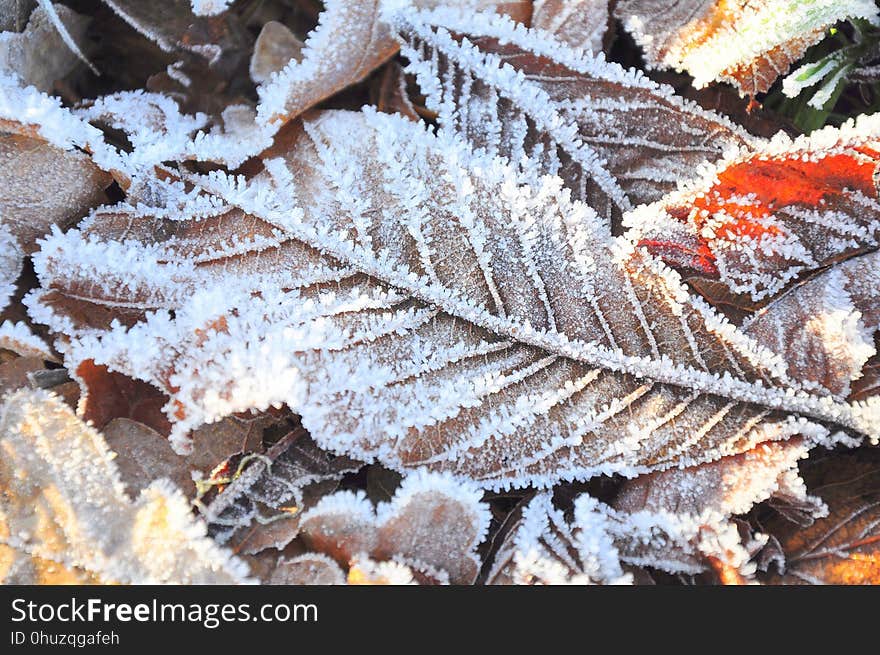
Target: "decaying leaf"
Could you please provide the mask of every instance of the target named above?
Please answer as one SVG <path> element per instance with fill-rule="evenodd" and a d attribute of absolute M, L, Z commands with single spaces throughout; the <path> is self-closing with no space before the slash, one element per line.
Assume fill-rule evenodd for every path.
<path fill-rule="evenodd" d="M 749 576 L 755 572 L 751 557 L 768 540 L 766 535 L 741 535 L 737 524 L 730 520 L 733 515 L 746 513 L 757 503 L 774 497 L 796 505 L 812 517 L 824 516 L 827 510 L 819 500 L 809 497 L 797 470 L 798 461 L 805 458 L 809 450 L 801 439 L 795 438 L 781 443 L 765 443 L 748 452 L 693 468 L 658 472 L 625 482 L 613 504 L 619 523 L 613 530 L 622 561 L 642 566 L 650 566 L 672 572 L 696 573 L 706 569 L 710 560 Z"/>
<path fill-rule="evenodd" d="M 480 502 L 481 494 L 474 488 L 443 475 L 416 472 L 406 477 L 390 502 L 381 504 L 375 509 L 363 493 L 341 492 L 325 497 L 302 517 L 300 527 L 303 537 L 313 550 L 327 554 L 341 564 L 347 564 L 361 555 L 383 562 L 395 560 L 411 569 L 443 578 L 446 573 L 450 582 L 461 584 L 472 582 L 479 571 L 480 561 L 476 554 L 476 547 L 485 537 L 490 517 L 488 508 Z"/>
<path fill-rule="evenodd" d="M 62 347 L 70 369 L 87 360 L 154 385 L 171 399 L 165 406 L 176 448 L 187 449 L 187 431 L 235 412 L 287 403 L 321 446 L 402 471 L 427 466 L 495 487 L 556 482 L 611 472 L 631 474 L 709 461 L 800 433 L 821 442 L 832 424 L 875 438 L 878 418 L 873 402 L 846 402 L 787 375 L 785 364 L 684 290 L 678 277 L 621 238 L 610 238 L 587 206 L 567 200 L 558 179 L 545 178 L 540 187 L 526 187 L 506 163 L 472 151 L 448 135 L 433 136 L 406 119 L 372 112 L 334 112 L 309 124 L 286 159 L 269 162 L 267 172 L 248 183 L 216 173 L 197 181 L 237 209 L 209 219 L 168 221 L 144 215 L 132 224 L 130 207 L 97 212 L 78 229 L 49 238 L 35 263 L 43 288 L 28 301 L 34 318 L 71 337 Z M 119 303 L 117 293 L 127 298 L 126 326 L 108 323 Z"/>
<path fill-rule="evenodd" d="M 809 47 L 822 39 L 826 30 L 837 22 L 850 18 L 878 19 L 878 7 L 870 0 L 621 0 L 616 6 L 616 15 L 644 49 L 647 62 L 653 67 L 683 69 L 694 77 L 694 86 L 699 88 L 715 81 L 731 82 L 743 94 L 753 95 L 767 91 L 777 78 L 788 71 L 790 65 L 801 57 Z"/>
<path fill-rule="evenodd" d="M 179 492 L 161 479 L 148 487 L 132 502 L 125 493 L 110 451 L 100 434 L 81 423 L 65 405 L 48 393 L 20 391 L 8 397 L 0 409 L 0 477 L 3 543 L 20 553 L 89 571 L 104 582 L 143 583 L 239 583 L 247 581 L 247 568 L 207 537 L 205 526 L 192 518 L 189 505 Z"/>
<path fill-rule="evenodd" d="M 504 157 L 520 168 L 526 182 L 537 185 L 542 175 L 560 175 L 575 199 L 585 201 L 609 224 L 635 205 L 656 200 L 683 179 L 688 179 L 697 165 L 720 158 L 725 150 L 752 142 L 751 137 L 721 116 L 702 110 L 636 72 L 605 61 L 602 55 L 585 54 L 500 17 L 445 10 L 400 13 L 394 23 L 404 42 L 402 51 L 428 100 L 428 106 L 439 113 L 439 121 L 446 129 L 460 134 L 474 146 Z"/>
<path fill-rule="evenodd" d="M 308 37 L 298 55 L 260 88 L 259 120 L 264 123 L 281 123 L 289 121 L 336 92 L 361 80 L 396 53 L 399 47 L 391 32 L 383 14 L 382 2 L 378 0 L 326 0 L 318 25 Z M 521 1 L 499 2 L 488 0 L 459 0 L 451 3 L 470 10 L 491 9 L 520 19 L 528 15 L 530 3 Z M 414 0 L 417 6 L 430 7 L 442 4 L 434 0 Z"/>
<path fill-rule="evenodd" d="M 268 82 L 272 74 L 282 70 L 292 61 L 301 62 L 303 55 L 304 43 L 299 39 L 282 23 L 275 21 L 269 21 L 263 27 L 255 44 L 250 64 L 250 73 L 253 80 L 260 84 Z"/>
<path fill-rule="evenodd" d="M 609 22 L 608 0 L 535 0 L 531 26 L 548 32 L 573 47 L 598 53 L 602 51 L 602 43 Z"/>
<path fill-rule="evenodd" d="M 811 492 L 818 495 L 828 506 L 828 515 L 805 528 L 779 518 L 764 526 L 780 540 L 785 559 L 781 573 L 767 577 L 769 584 L 880 584 L 880 457 L 876 448 L 866 448 L 848 453 L 834 453 L 822 458 L 805 473 Z"/>

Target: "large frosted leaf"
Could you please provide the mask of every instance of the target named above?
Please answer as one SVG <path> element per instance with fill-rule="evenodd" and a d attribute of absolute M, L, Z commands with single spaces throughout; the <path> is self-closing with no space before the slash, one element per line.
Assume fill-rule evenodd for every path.
<path fill-rule="evenodd" d="M 827 429 L 805 417 L 877 436 L 876 406 L 843 402 L 787 376 L 784 362 L 744 336 L 699 300 L 689 297 L 677 276 L 623 240 L 604 235 L 587 206 L 569 201 L 556 180 L 547 177 L 539 188 L 520 186 L 512 168 L 396 116 L 337 112 L 310 123 L 286 159 L 268 162 L 268 172 L 248 184 L 215 174 L 198 182 L 238 207 L 207 218 L 170 221 L 121 207 L 96 213 L 78 230 L 49 239 L 36 264 L 43 288 L 30 301 L 33 316 L 70 336 L 65 360 L 72 371 L 91 362 L 152 383 L 171 398 L 165 408 L 177 447 L 186 449 L 189 429 L 238 411 L 287 402 L 321 446 L 362 459 L 377 459 L 396 470 L 425 466 L 497 486 L 543 484 L 607 472 L 634 473 L 707 461 L 798 433 L 821 439 Z"/>

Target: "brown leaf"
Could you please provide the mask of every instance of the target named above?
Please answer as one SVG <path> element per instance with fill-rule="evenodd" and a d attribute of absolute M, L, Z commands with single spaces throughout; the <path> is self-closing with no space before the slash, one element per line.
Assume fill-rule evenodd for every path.
<path fill-rule="evenodd" d="M 69 48 L 57 27 L 53 24 L 44 7 L 38 6 L 33 11 L 25 29 L 19 34 L 6 34 L 4 39 L 0 41 L 0 72 L 10 73 L 15 75 L 24 83 L 50 93 L 55 81 L 61 79 L 73 70 L 78 62 L 77 54 Z M 54 10 L 72 40 L 77 44 L 83 43 L 89 18 L 79 14 L 64 5 L 59 4 L 54 6 Z M 27 3 L 20 2 L 21 7 Z"/>
<path fill-rule="evenodd" d="M 817 519 L 811 526 L 804 528 L 778 518 L 770 521 L 763 527 L 777 537 L 785 554 L 784 570 L 779 574 L 767 577 L 768 584 L 880 584 L 880 451 L 875 448 L 863 448 L 851 453 L 834 453 L 818 459 L 816 464 L 808 466 L 805 475 L 810 489 L 828 505 L 828 517 Z"/>
<path fill-rule="evenodd" d="M 347 564 L 361 553 L 381 562 L 401 558 L 423 568 L 447 573 L 451 583 L 464 584 L 473 582 L 479 570 L 480 561 L 475 553 L 477 545 L 482 541 L 489 523 L 489 510 L 478 501 L 481 495 L 442 476 L 418 473 L 407 477 L 390 502 L 378 506 L 375 510 L 363 494 L 341 492 L 324 498 L 301 518 L 300 528 L 303 537 L 313 550 L 327 554 L 341 564 Z"/>
<path fill-rule="evenodd" d="M 268 580 L 268 584 L 277 585 L 341 585 L 346 583 L 346 574 L 334 560 L 324 555 L 313 553 L 308 553 L 289 559 L 281 558 Z"/>
<path fill-rule="evenodd" d="M 105 582 L 138 583 L 232 583 L 248 581 L 245 566 L 206 537 L 204 525 L 194 520 L 188 503 L 178 491 L 163 483 L 154 483 L 133 501 L 125 494 L 111 452 L 100 434 L 77 419 L 69 408 L 46 392 L 20 391 L 7 396 L 0 410 L 0 517 L 0 541 L 25 557 L 56 561 L 68 569 L 76 567 Z"/>
<path fill-rule="evenodd" d="M 761 348 L 682 290 L 678 276 L 597 226 L 586 206 L 569 202 L 554 179 L 537 187 L 515 186 L 515 171 L 400 117 L 377 113 L 329 112 L 308 123 L 293 148 L 267 172 L 245 184 L 215 174 L 198 182 L 241 210 L 184 220 L 153 218 L 122 206 L 95 214 L 80 231 L 58 236 L 46 245 L 38 262 L 44 292 L 37 292 L 30 311 L 52 326 L 80 336 L 66 352 L 67 366 L 97 356 L 111 369 L 147 380 L 175 400 L 168 408 L 175 444 L 185 451 L 189 429 L 236 412 L 286 402 L 321 445 L 401 471 L 427 466 L 498 487 L 540 485 L 616 471 L 635 473 L 709 461 L 801 433 L 824 440 L 827 428 L 804 419 L 810 415 L 872 435 L 874 415 L 788 377 L 778 356 Z M 86 302 L 102 306 L 111 318 L 119 306 L 159 309 L 130 328 L 81 329 L 74 322 L 97 315 Z M 84 268 L 75 256 L 84 246 L 97 253 Z M 305 346 L 290 348 L 291 335 L 309 335 Z M 450 181 L 458 178 L 471 192 L 461 196 Z"/>
<path fill-rule="evenodd" d="M 84 216 L 88 211 L 106 200 L 104 190 L 111 182 L 110 176 L 101 170 L 82 152 L 61 150 L 38 138 L 0 131 L 0 160 L 4 161 L 0 169 L 0 219 L 27 255 L 36 249 L 36 240 L 51 231 L 52 226 L 65 228 Z M 2 129 L 12 127 L 5 124 Z"/>
<path fill-rule="evenodd" d="M 627 522 L 636 519 L 640 530 L 650 535 L 650 539 L 640 539 L 634 534 L 628 539 L 625 531 L 615 540 L 622 560 L 635 564 L 651 566 L 672 572 L 698 573 L 708 565 L 724 574 L 730 570 L 743 571 L 762 542 L 751 543 L 750 534 L 744 541 L 739 533 L 739 526 L 730 520 L 732 516 L 746 513 L 756 504 L 771 498 L 780 498 L 810 509 L 813 516 L 822 515 L 825 509 L 818 500 L 807 496 L 806 489 L 797 472 L 797 462 L 807 456 L 808 450 L 801 439 L 794 438 L 784 442 L 765 443 L 746 453 L 690 468 L 653 473 L 624 482 L 612 506 Z"/>
<path fill-rule="evenodd" d="M 290 433 L 273 446 L 263 457 L 246 456 L 249 460 L 229 464 L 221 475 L 233 478 L 219 494 L 200 509 L 216 541 L 232 546 L 238 552 L 252 554 L 268 548 L 282 549 L 297 536 L 304 511 L 315 504 L 322 496 L 335 490 L 343 474 L 360 469 L 360 463 L 345 457 L 335 457 L 317 447 L 302 429 Z M 228 470 L 234 465 L 242 470 L 236 472 Z"/>

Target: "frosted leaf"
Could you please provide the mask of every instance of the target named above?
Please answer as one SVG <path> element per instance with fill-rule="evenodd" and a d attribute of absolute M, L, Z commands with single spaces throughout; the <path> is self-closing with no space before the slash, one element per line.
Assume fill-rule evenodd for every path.
<path fill-rule="evenodd" d="M 405 3 L 395 2 L 384 3 L 380 0 L 326 0 L 317 27 L 309 34 L 300 58 L 291 61 L 258 90 L 260 95 L 259 120 L 264 123 L 286 122 L 343 88 L 362 80 L 380 65 L 398 52 L 398 44 L 391 32 L 383 14 L 383 4 L 391 5 L 392 11 L 402 5 L 406 11 L 413 9 Z M 488 9 L 526 21 L 530 12 L 529 1 L 460 0 L 444 3 L 433 0 L 415 0 L 415 6 L 432 7 L 442 4 L 451 4 L 469 12 Z"/>
<path fill-rule="evenodd" d="M 313 553 L 308 553 L 288 559 L 284 558 L 280 559 L 271 574 L 267 584 L 280 585 L 341 585 L 346 584 L 346 574 L 333 559 L 321 554 Z"/>
<path fill-rule="evenodd" d="M 56 27 L 43 6 L 38 6 L 32 13 L 25 29 L 21 33 L 13 32 L 0 32 L 0 72 L 17 76 L 25 84 L 34 86 L 43 91 L 51 91 L 54 82 L 71 72 L 77 63 L 77 54 L 68 48 L 62 35 Z M 60 4 L 52 9 L 67 31 L 71 39 L 82 42 L 89 19 Z"/>
<path fill-rule="evenodd" d="M 573 47 L 596 53 L 602 51 L 602 42 L 609 22 L 608 0 L 535 0 L 531 27 L 552 33 L 560 40 Z"/>
<path fill-rule="evenodd" d="M 255 44 L 250 64 L 250 76 L 256 83 L 261 84 L 268 82 L 272 74 L 281 70 L 291 61 L 301 61 L 303 54 L 304 43 L 297 38 L 285 25 L 276 21 L 269 21 L 263 25 Z"/>
<path fill-rule="evenodd" d="M 109 449 L 100 434 L 81 423 L 63 403 L 46 392 L 19 392 L 8 396 L 0 411 L 0 442 L 4 455 L 0 464 L 0 506 L 5 527 L 3 543 L 21 553 L 88 570 L 105 582 L 152 584 L 163 583 L 239 583 L 247 581 L 247 567 L 208 538 L 203 524 L 194 520 L 184 496 L 161 479 L 144 490 L 134 502 L 125 494 Z"/>
<path fill-rule="evenodd" d="M 609 526 L 617 520 L 608 509 L 587 495 L 580 496 L 576 504 L 574 522 L 569 525 L 561 511 L 553 507 L 551 494 L 543 493 L 536 496 L 524 509 L 497 552 L 487 584 L 557 585 L 562 584 L 632 584 L 632 577 L 622 571 L 617 550 Z"/>
<path fill-rule="evenodd" d="M 24 255 L 17 241 L 3 221 L 0 213 L 0 312 L 6 307 L 16 288 L 16 282 L 20 274 L 24 260 Z"/>
<path fill-rule="evenodd" d="M 301 533 L 312 549 L 329 555 L 344 565 L 361 554 L 382 562 L 398 559 L 431 570 L 448 574 L 448 581 L 457 584 L 472 583 L 480 569 L 480 561 L 475 548 L 485 538 L 490 518 L 489 508 L 480 502 L 481 494 L 471 485 L 457 481 L 448 476 L 418 471 L 406 477 L 390 502 L 380 504 L 374 509 L 363 493 L 341 492 L 325 497 L 302 517 L 300 524 Z"/>
<path fill-rule="evenodd" d="M 697 573 L 707 568 L 707 558 L 714 558 L 745 575 L 753 575 L 755 568 L 750 556 L 768 540 L 765 534 L 744 540 L 737 527 L 730 519 L 733 515 L 746 513 L 754 505 L 770 498 L 780 498 L 803 507 L 815 516 L 824 516 L 827 510 L 819 500 L 809 497 L 797 469 L 798 461 L 808 456 L 809 447 L 800 439 L 796 438 L 783 443 L 765 443 L 748 452 L 692 468 L 658 472 L 625 482 L 613 504 L 619 521 L 614 530 L 615 540 L 624 561 L 642 566 L 650 566 L 673 572 Z"/>
<path fill-rule="evenodd" d="M 23 322 L 14 322 L 6 319 L 0 325 L 0 349 L 11 351 L 22 357 L 37 357 L 49 361 L 55 361 L 56 357 L 52 354 L 51 349 L 41 338 L 35 335 L 27 324 Z M 2 238 L 0 238 L 0 262 L 3 257 L 3 245 Z M 0 309 L 2 309 L 2 302 L 0 302 Z M 2 291 L 0 291 L 0 297 L 2 297 Z"/>
<path fill-rule="evenodd" d="M 104 188 L 110 184 L 110 176 L 97 167 L 87 155 L 73 150 L 64 150 L 48 143 L 40 138 L 2 131 L 5 126 L 0 122 L 0 221 L 16 239 L 21 249 L 29 255 L 36 247 L 36 240 L 48 233 L 53 225 L 67 227 L 105 200 Z"/>
<path fill-rule="evenodd" d="M 701 109 L 635 71 L 627 71 L 603 58 L 571 48 L 540 31 L 529 30 L 500 15 L 463 13 L 449 8 L 430 12 L 411 10 L 392 15 L 403 44 L 402 53 L 410 62 L 407 71 L 415 75 L 431 109 L 437 112 L 442 128 L 462 135 L 474 146 L 504 157 L 521 170 L 524 182 L 539 186 L 541 175 L 560 175 L 576 200 L 586 201 L 608 225 L 633 206 L 658 199 L 683 179 L 689 179 L 697 165 L 720 158 L 724 151 L 751 142 L 751 137 L 719 115 Z"/>
<path fill-rule="evenodd" d="M 101 131 L 86 122 L 61 105 L 58 99 L 47 95 L 32 86 L 23 86 L 16 77 L 0 73 L 0 138 L 8 138 L 1 133 L 8 133 L 12 139 L 28 138 L 40 141 L 45 141 L 48 145 L 63 151 L 70 161 L 88 161 L 83 155 L 74 151 L 80 149 L 90 154 L 93 165 L 112 174 L 123 187 L 128 186 L 133 171 L 127 171 L 127 165 L 117 149 L 107 144 Z M 15 176 L 15 171 L 9 170 L 18 167 L 4 166 L 1 170 L 8 175 Z M 69 164 L 61 170 L 68 171 Z"/>
<path fill-rule="evenodd" d="M 880 201 L 875 182 L 880 146 L 880 116 L 874 115 L 834 128 L 830 127 L 793 140 L 781 134 L 755 150 L 745 150 L 707 169 L 702 180 L 654 205 L 637 209 L 624 219 L 631 239 L 676 267 L 718 277 L 732 292 L 749 294 L 754 300 L 768 299 L 805 273 L 878 245 Z"/>
<path fill-rule="evenodd" d="M 878 21 L 878 8 L 871 0 L 689 0 L 620 0 L 614 13 L 643 48 L 648 65 L 658 68 L 673 68 L 686 71 L 694 77 L 694 86 L 699 89 L 714 81 L 730 82 L 745 96 L 766 92 L 780 75 L 786 73 L 790 65 L 802 56 L 808 48 L 822 39 L 827 28 L 842 20 L 856 18 Z"/>
<path fill-rule="evenodd" d="M 196 181 L 239 209 L 194 220 L 166 220 L 118 207 L 94 213 L 79 229 L 50 237 L 34 263 L 43 288 L 28 299 L 33 318 L 72 338 L 60 344 L 70 371 L 95 364 L 150 383 L 170 397 L 165 407 L 176 448 L 186 451 L 188 430 L 232 413 L 287 403 L 322 447 L 403 471 L 426 466 L 495 487 L 548 484 L 606 473 L 632 475 L 651 470 L 690 465 L 749 450 L 758 443 L 803 434 L 821 442 L 829 432 L 807 416 L 874 437 L 877 432 L 876 406 L 861 401 L 848 403 L 788 377 L 785 362 L 730 325 L 699 299 L 688 296 L 678 276 L 620 239 L 602 234 L 587 206 L 567 200 L 558 179 L 545 178 L 540 187 L 517 186 L 517 174 L 502 162 L 474 153 L 448 135 L 436 137 L 404 118 L 374 113 L 331 112 L 309 124 L 285 159 L 269 161 L 267 172 L 247 184 L 216 173 Z"/>
<path fill-rule="evenodd" d="M 162 49 L 169 52 L 184 51 L 205 59 L 209 64 L 216 64 L 226 50 L 241 47 L 237 30 L 231 28 L 226 22 L 228 16 L 222 12 L 197 12 L 189 0 L 164 0 L 160 2 L 144 2 L 140 0 L 102 0 L 124 20 L 136 30 L 154 42 Z M 223 0 L 206 0 L 198 3 L 200 7 L 212 4 L 217 7 Z"/>
<path fill-rule="evenodd" d="M 361 80 L 379 65 L 397 52 L 397 45 L 380 17 L 380 0 L 327 0 L 318 25 L 306 41 L 299 60 L 293 59 L 267 83 L 259 88 L 261 103 L 258 110 L 261 122 L 268 123 L 286 122 L 300 113 L 343 88 Z"/>
<path fill-rule="evenodd" d="M 333 491 L 344 474 L 358 470 L 361 464 L 346 457 L 334 457 L 318 448 L 303 431 L 290 433 L 273 446 L 267 453 L 250 461 L 240 460 L 237 466 L 242 469 L 234 475 L 222 492 L 209 502 L 200 502 L 200 509 L 216 542 L 223 544 L 230 542 L 235 545 L 236 552 L 254 553 L 270 546 L 280 550 L 298 535 L 300 521 L 305 511 L 317 503 L 322 496 Z M 219 475 L 226 476 L 232 473 L 228 469 L 236 463 L 231 461 Z"/>
<path fill-rule="evenodd" d="M 746 332 L 759 342 L 785 358 L 790 375 L 820 385 L 843 399 L 850 395 L 852 382 L 861 377 L 863 366 L 876 352 L 874 334 L 880 330 L 880 308 L 878 304 L 880 285 L 880 252 L 875 251 L 843 262 L 785 294 L 759 313 L 744 326 Z"/>

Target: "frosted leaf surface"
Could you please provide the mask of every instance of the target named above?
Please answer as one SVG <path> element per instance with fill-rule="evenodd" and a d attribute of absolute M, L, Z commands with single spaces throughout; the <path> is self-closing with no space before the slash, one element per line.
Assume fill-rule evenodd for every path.
<path fill-rule="evenodd" d="M 807 457 L 809 449 L 801 439 L 795 438 L 784 442 L 764 443 L 745 453 L 696 467 L 658 472 L 625 482 L 613 504 L 620 522 L 614 530 L 615 540 L 623 560 L 633 564 L 650 566 L 673 572 L 697 573 L 707 568 L 707 558 L 711 556 L 746 575 L 754 574 L 754 564 L 749 561 L 752 554 L 768 540 L 764 534 L 743 538 L 731 516 L 748 512 L 753 505 L 771 498 L 777 498 L 799 506 L 814 516 L 824 516 L 827 510 L 820 500 L 808 496 L 806 488 L 798 473 L 798 461 Z"/>
<path fill-rule="evenodd" d="M 458 584 L 472 583 L 479 571 L 480 561 L 475 549 L 485 537 L 490 519 L 489 507 L 480 503 L 481 493 L 472 485 L 458 481 L 449 476 L 419 471 L 406 476 L 390 502 L 380 504 L 374 509 L 363 493 L 341 492 L 325 497 L 302 517 L 300 527 L 303 536 L 313 549 L 325 553 L 344 565 L 362 553 L 381 563 L 397 559 L 413 563 L 422 568 L 448 574 L 448 581 Z"/>
<path fill-rule="evenodd" d="M 193 519 L 188 501 L 165 481 L 154 482 L 132 502 L 125 493 L 109 449 L 100 434 L 80 422 L 63 402 L 45 392 L 21 392 L 8 396 L 0 409 L 0 444 L 4 455 L 0 464 L 0 478 L 4 543 L 22 553 L 88 570 L 106 582 L 153 584 L 246 583 L 248 569 L 229 552 L 220 548 L 207 536 L 204 524 Z"/>
<path fill-rule="evenodd" d="M 56 359 L 48 345 L 39 337 L 35 335 L 27 324 L 23 322 L 15 322 L 6 319 L 0 325 L 0 349 L 11 351 L 22 357 L 38 357 L 42 359 L 51 361 Z M 3 244 L 2 237 L 0 237 L 0 252 L 2 252 Z M 0 311 L 3 307 L 2 299 L 0 300 Z M 0 254 L 0 262 L 4 255 Z M 2 291 L 0 291 L 0 298 L 2 298 Z"/>
<path fill-rule="evenodd" d="M 609 14 L 607 0 L 535 0 L 531 27 L 549 32 L 572 47 L 596 53 L 602 51 L 602 41 L 608 26 Z"/>
<path fill-rule="evenodd" d="M 344 88 L 362 80 L 380 65 L 398 52 L 398 45 L 385 19 L 381 0 L 327 0 L 317 26 L 308 36 L 301 50 L 287 48 L 294 58 L 259 87 L 260 103 L 258 110 L 258 119 L 261 124 L 277 124 L 291 120 L 307 109 Z M 524 20 L 529 16 L 528 1 L 500 2 L 488 0 L 458 0 L 448 3 L 472 12 L 477 10 L 490 9 Z M 431 7 L 441 4 L 435 0 L 415 0 L 415 6 Z M 406 3 L 392 2 L 395 7 L 401 4 L 410 10 Z"/>
<path fill-rule="evenodd" d="M 859 252 L 876 247 L 880 233 L 880 205 L 875 180 L 880 154 L 880 115 L 849 122 L 838 128 L 829 127 L 793 140 L 781 134 L 754 150 L 746 149 L 707 169 L 702 180 L 654 205 L 637 209 L 623 221 L 630 229 L 629 238 L 675 267 L 717 277 L 733 292 L 747 294 L 756 300 L 771 298 L 799 276 Z"/>
<path fill-rule="evenodd" d="M 659 86 L 639 73 L 567 46 L 539 31 L 529 30 L 502 16 L 484 13 L 466 14 L 449 8 L 432 11 L 411 10 L 391 15 L 403 44 L 402 53 L 410 62 L 407 71 L 413 73 L 443 129 L 460 134 L 474 146 L 503 157 L 520 168 L 524 181 L 537 185 L 542 175 L 560 175 L 575 199 L 587 202 L 607 224 L 637 204 L 657 200 L 705 161 L 719 159 L 726 150 L 751 142 L 751 137 L 725 119 L 674 95 L 671 88 Z"/>
<path fill-rule="evenodd" d="M 331 112 L 310 123 L 285 160 L 269 161 L 269 171 L 247 184 L 214 173 L 198 182 L 240 209 L 190 221 L 154 218 L 120 206 L 97 212 L 78 229 L 50 237 L 34 264 L 43 287 L 28 300 L 34 318 L 72 337 L 63 347 L 70 371 L 89 361 L 149 382 L 171 398 L 165 408 L 176 447 L 186 450 L 188 430 L 238 411 L 287 403 L 322 447 L 401 470 L 426 466 L 494 486 L 542 484 L 612 472 L 629 474 L 708 461 L 800 433 L 821 441 L 828 431 L 805 416 L 875 436 L 878 421 L 873 405 L 843 402 L 788 377 L 783 360 L 757 345 L 683 288 L 678 276 L 621 239 L 603 235 L 588 207 L 568 200 L 552 177 L 537 188 L 517 186 L 518 178 L 504 163 L 472 152 L 448 136 L 435 137 L 404 118 L 372 113 Z"/>
<path fill-rule="evenodd" d="M 750 319 L 744 327 L 745 331 L 759 342 L 785 358 L 790 375 L 802 380 L 809 380 L 842 398 L 849 396 L 852 382 L 860 378 L 865 363 L 876 354 L 875 335 L 880 328 L 880 253 L 876 251 L 843 262 L 801 285 L 797 286 Z"/>
<path fill-rule="evenodd" d="M 105 200 L 104 188 L 110 184 L 110 177 L 96 166 L 87 155 L 77 151 L 60 149 L 38 138 L 0 131 L 0 217 L 7 230 L 14 235 L 20 247 L 29 255 L 36 247 L 36 240 L 51 231 L 53 225 L 66 228 Z"/>
<path fill-rule="evenodd" d="M 694 77 L 694 87 L 700 88 L 714 81 L 730 82 L 744 95 L 754 95 L 768 90 L 777 78 L 787 72 L 791 64 L 801 58 L 808 48 L 822 39 L 827 29 L 839 21 L 849 18 L 878 19 L 877 5 L 870 0 L 687 0 L 623 0 L 617 4 L 615 14 L 643 48 L 647 62 L 652 66 L 686 71 Z"/>

